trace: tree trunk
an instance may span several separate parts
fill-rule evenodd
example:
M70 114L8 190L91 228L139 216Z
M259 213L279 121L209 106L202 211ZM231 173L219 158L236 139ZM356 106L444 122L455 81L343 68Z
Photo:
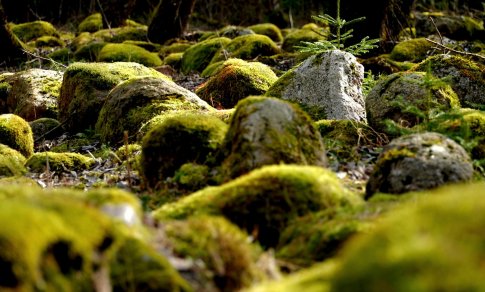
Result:
M182 36L187 26L189 18L194 8L195 0L162 0L154 17L148 28L148 37L150 41L161 44L170 39Z
M123 26L125 21L129 17L135 6L135 0L126 0L122 1L116 0L100 0L101 7L100 8L103 13L103 22L106 27L116 27Z
M9 66L11 65L15 65L15 63L25 59L24 53L23 51L24 47L22 43L11 31L8 24L1 2L0 3L0 42L1 46L0 53L0 65L4 66L5 65Z

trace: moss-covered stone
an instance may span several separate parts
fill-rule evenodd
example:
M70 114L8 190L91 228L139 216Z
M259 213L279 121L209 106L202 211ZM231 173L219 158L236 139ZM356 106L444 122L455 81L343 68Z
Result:
M333 278L331 291L382 291L383 287L390 287L394 291L453 291L457 290L478 291L485 289L483 261L485 257L484 234L475 230L480 230L485 219L484 215L485 201L483 195L484 183L456 186L447 186L432 192L425 192L430 194L426 199L418 203L411 201L400 209L392 212L370 233L357 238L343 249L340 265Z
M361 199L343 188L337 177L331 171L321 168L312 166L276 165L261 168L218 187L209 187L183 198L176 202L164 205L152 214L158 219L178 219L185 218L198 214L222 214L231 221L255 236L264 247L274 247L278 242L280 234L290 221L295 218L322 209L356 205L361 204Z
M36 152L26 161L25 165L33 172L44 172L47 168L51 171L63 172L64 171L76 171L88 169L94 162L93 159L88 157L81 154L68 152L67 153L45 152Z
M42 118L29 122L34 136L34 141L37 141L41 139L51 139L56 137L62 134L63 130L61 126L60 122L55 119L49 118Z
M146 185L152 188L157 188L161 181L174 175L175 171L183 164L189 162L193 162L203 164L210 163L214 163L215 153L221 144L227 129L227 125L217 118L212 116L201 113L185 112L178 112L168 115L143 138L141 164L141 173L144 178Z
M276 75L269 66L263 64L258 62L247 62L237 59L230 59L221 65L221 68L207 81L197 88L196 93L204 100L209 103L214 107L221 109L233 108L239 100L251 95L263 95L277 79Z
M65 124L67 129L71 131L79 131L95 126L100 111L110 90L123 81L138 76L150 76L164 78L168 77L152 69L136 63L116 62L118 63L75 63L70 65L64 73L63 81L60 92L59 103L59 121Z
M419 62L425 59L433 48L434 45L430 42L429 42L424 38L417 38L415 39L407 40L399 43L394 47L390 54L390 58L396 61L404 61Z
M282 49L287 52L295 52L299 49L295 46L300 46L302 41L309 42L313 42L325 39L325 37L317 33L310 29L296 29L291 32L285 36L282 45Z
M53 36L44 36L37 38L35 41L35 47L39 48L44 47L62 47L66 45L64 41L61 39L57 37Z
M26 159L21 153L3 144L0 144L0 176L4 177L5 176L9 177L12 176L19 176L24 175L27 171L24 166Z
M174 177L174 181L183 188L189 190L194 191L198 190L207 185L210 177L210 172L209 174L210 169L208 166L191 163L185 163L175 172Z
M55 61L64 64L69 64L73 59L74 61L74 56L72 51L68 48L66 47L64 48L60 48L47 55L48 58L50 58Z
M234 38L231 42L224 46L220 48L218 52L213 57L211 62L216 62L225 60L228 58L237 58L247 60L251 60L256 58L259 56L271 56L280 53L280 49L278 47L268 36L256 34L245 35Z
M22 41L25 42L31 41L43 36L59 36L58 32L52 24L48 22L44 21L36 21L32 22L11 25L12 32Z
M150 67L160 66L163 63L156 53L152 53L143 48L135 45L127 44L115 44L109 43L104 46L98 53L98 62L136 62L144 65Z
M256 262L261 251L254 245L248 243L248 235L222 217L197 216L183 221L174 221L164 222L162 227L167 238L175 254L184 258L188 258L197 261L202 261L204 264L204 270L209 270L202 276L207 281L212 281L214 286L221 291L236 291L249 286L263 277L263 273L257 267Z
M202 72L209 63L219 49L225 46L231 42L230 38L223 37L219 37L203 41L198 43L185 50L182 60L181 68L182 72L187 73L193 71Z
M100 39L106 42L115 43L121 43L128 40L137 41L147 41L147 33L148 27L143 25L141 26L126 26L115 28L107 29L103 29L96 32L92 34L93 37Z
M166 79L154 77L141 77L137 78L133 78L118 85L109 93L102 108L95 128L97 133L99 133L102 141L114 144L123 141L123 132L128 131L129 135L136 135L140 127L154 117L167 112L185 110L213 110L210 106L191 92Z
M8 146L20 152L24 156L28 158L33 154L34 148L34 144L32 131L30 125L25 120L18 116L13 114L2 114L0 117L0 143Z
M195 45L193 43L183 42L176 42L169 45L162 46L159 51L159 55L163 57L165 57L173 53L182 53L193 45Z
M123 44L128 44L135 45L139 47L143 48L148 51L153 53L157 53L160 51L161 45L147 41L143 41L127 40L128 41L124 41Z
M83 32L88 32L92 33L102 29L103 28L103 24L102 17L101 13L95 13L91 15L90 15L83 20L78 26L78 32L82 33Z
M182 61L183 56L183 52L179 53L171 53L168 55L163 59L163 63L164 65L168 65L175 69L180 69Z
M261 23L263 24L258 24L247 27L257 34L265 35L271 38L274 42L279 43L283 41L283 36L280 29L275 25L271 23Z
M106 43L102 41L94 41L87 43L79 46L79 47L74 53L74 60L79 61L95 62L98 58L99 53L102 49L107 43Z
M231 25L227 25L217 31L215 35L225 37L232 39L239 37L239 36L250 35L255 34L253 33L255 32L248 28L240 26Z

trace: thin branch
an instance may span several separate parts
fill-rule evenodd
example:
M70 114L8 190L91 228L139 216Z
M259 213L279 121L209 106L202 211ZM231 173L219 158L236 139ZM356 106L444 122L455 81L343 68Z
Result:
M453 53L465 56L478 58L479 59L483 61L485 61L485 56L478 54L466 52L461 51L450 48L443 45L439 43L428 38L425 39L438 47L436 48L439 49L446 51L453 52Z
M39 59L51 62L56 65L60 66L64 68L67 68L67 66L54 60L50 58L46 58L35 54L24 49L22 49L23 52L37 59Z
M430 15L429 18L438 34L438 37L439 35L441 45L445 44L444 43L443 38L434 20Z

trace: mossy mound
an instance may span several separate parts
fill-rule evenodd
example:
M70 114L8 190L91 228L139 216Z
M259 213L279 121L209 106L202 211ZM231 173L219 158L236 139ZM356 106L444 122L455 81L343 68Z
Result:
M103 24L102 17L101 13L95 13L91 15L90 15L83 20L79 24L77 29L79 33L85 32L89 32L92 33L102 29L103 28Z
M46 139L51 139L56 137L62 134L63 129L62 128L60 122L55 119L49 118L41 118L33 121L29 122L33 133L34 141L40 140L41 138Z
M33 154L34 150L34 145L33 134L30 126L27 121L20 117L16 115L12 114L2 114L0 117L0 143L8 146L20 152L24 156L28 158Z
M231 123L223 144L222 149L224 175L228 178L233 178L265 165L278 164L282 163L326 166L326 155L321 137L310 118L298 106L279 99L256 96L251 96L240 101L232 118Z
M483 196L484 183L456 186L447 186L433 192L420 203L413 201L392 212L370 233L357 238L344 248L341 259L341 265L336 272L332 281L332 291L382 291L383 287L396 291L480 291L485 289L483 260L485 259L484 234L480 231L485 220L485 200Z
M162 78L150 77L138 77L125 81L114 88L108 95L102 108L95 128L102 141L115 144L123 140L123 131L128 131L129 135L135 135L141 126L146 123L152 118L163 113L174 111L187 110L213 110L210 106L191 92L177 85L173 82Z
M160 48L159 53L160 56L165 57L173 53L182 53L193 45L195 45L193 43L183 42L176 42L169 45L163 46Z
M63 81L60 92L59 103L59 121L65 124L67 129L71 131L80 131L95 126L100 111L110 90L123 81L139 76L150 76L164 78L168 77L152 69L136 63L116 62L118 63L74 63L69 66L65 72Z
M94 41L87 43L79 46L79 47L74 53L74 60L78 61L82 61L93 62L97 60L100 52L105 45L107 45L108 44L102 41Z
M115 28L107 29L103 29L96 32L92 34L92 37L103 40L103 41L111 43L121 43L128 40L137 41L147 41L147 35L148 27L143 25L141 26L126 26Z
M315 32L311 29L296 29L291 32L285 36L282 45L282 49L287 52L294 52L298 51L297 46L300 46L302 41L308 42L312 42L319 41L325 39L325 37Z
M179 53L172 53L168 55L163 59L163 63L164 65L168 65L175 69L180 69L182 63L183 53L183 52Z
M274 42L279 43L283 41L283 36L280 29L275 25L271 23L261 23L263 24L258 24L247 27L256 33L256 34L265 35L271 38Z
M209 167L205 165L201 165L193 163L184 163L175 173L173 179L175 183L182 188L191 191L195 191L200 189L208 185L211 176Z
M476 63L466 58L450 55L437 55L428 58L418 65L412 70L429 72L434 76L438 78L444 78L444 80L450 84L453 89L457 94L462 106L478 109L483 109L485 104L485 96L483 93L485 90L485 65L480 63Z
M232 39L239 37L239 36L250 35L255 34L253 33L255 32L248 28L240 26L231 25L227 25L216 32L216 35L229 38Z
M209 163L214 163L215 154L222 142L227 129L227 125L217 118L212 116L201 113L187 112L180 112L178 113L168 114L164 119L144 136L142 144L141 173L147 185L152 188L156 188L163 180L174 175L175 171L183 164L189 162L193 162L203 164Z
M232 108L237 104L239 100L251 95L263 95L278 78L269 66L263 64L258 62L247 62L240 60L230 59L222 64L222 68L207 81L197 88L196 94L216 108Z
M429 42L424 38L418 38L414 39L403 41L397 44L393 49L390 54L390 58L396 61L404 61L419 62L425 59L430 51L432 50L434 45L430 42Z
M98 55L98 62L136 62L144 65L150 67L160 66L163 63L156 53L152 53L143 48L135 45L127 44L118 44L110 43L103 46Z
M386 121L391 120L396 124L400 126L409 128L424 121L429 116L431 112L437 110L444 111L461 106L457 95L450 86L423 72L400 72L385 77L379 80L369 93L365 102L368 124L377 131L391 133L386 127Z
M67 47L65 48L60 48L47 55L47 57L52 59L53 60L66 65L70 63L74 58L73 52L68 48Z
M161 45L159 44L154 43L147 41L142 41L126 40L128 41L124 41L123 44L128 44L135 45L139 47L143 48L148 51L154 53L158 53L159 49L160 51Z
M209 63L216 53L220 48L224 47L231 42L231 39L224 37L219 37L199 42L196 44L185 50L182 60L181 67L181 72L186 73L193 71L202 72Z
M11 26L12 31L20 40L24 42L28 42L36 39L43 36L55 36L59 37L58 33L54 26L50 23L45 21L35 21L31 22L19 24L15 24Z
M255 236L264 247L274 247L278 243L279 235L292 219L319 210L344 206L360 205L361 199L343 188L338 178L330 171L319 167L290 165L274 165L258 169L227 183L217 187L209 187L183 198L176 202L164 205L152 214L158 219L180 219L199 214L221 214L237 225Z
M66 45L66 43L61 39L57 37L53 36L44 36L37 38L35 41L35 47L39 48L44 47L62 47Z
M225 60L229 57L230 58L237 58L247 60L251 60L256 58L259 56L271 56L280 53L280 49L278 47L268 36L256 34L245 35L234 38L231 42L219 49L219 50L213 57L211 62L216 62Z
M0 144L0 176L4 177L4 176L8 177L13 176L19 176L24 175L27 171L24 165L26 158L19 152L3 144Z
M197 261L202 261L206 270L202 277L207 281L213 282L213 286L217 287L218 291L236 291L249 286L258 280L263 279L262 271L258 270L256 263L258 257L261 252L259 248L253 245L248 242L248 235L222 217L197 216L183 221L175 221L163 222L162 228L175 254L182 257Z
M44 172L47 168L51 171L63 172L66 171L78 171L87 169L94 163L93 159L83 155L76 153L66 152L68 153L44 152L35 153L26 161L25 166L29 168L33 172Z

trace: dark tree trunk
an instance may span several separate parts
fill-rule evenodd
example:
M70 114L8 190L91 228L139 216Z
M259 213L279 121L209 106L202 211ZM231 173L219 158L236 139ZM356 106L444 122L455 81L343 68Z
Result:
M103 22L106 27L118 27L124 25L125 20L129 17L135 6L136 0L126 0L122 1L116 0L100 0L101 5L100 9L102 10L103 14Z
M398 37L401 31L405 28L410 27L409 22L409 16L414 6L414 0L389 0L385 10L384 11L384 15L382 19L380 32L381 44L380 44L383 51L386 52L390 51L398 41Z
M0 42L1 46L0 53L0 65L13 65L18 62L25 58L23 50L24 49L23 44L19 40L11 31L9 27L3 7L0 1Z
M181 37L187 26L189 19L194 7L195 0L162 0L154 17L148 28L148 37L150 41L157 43L163 43L169 39Z

